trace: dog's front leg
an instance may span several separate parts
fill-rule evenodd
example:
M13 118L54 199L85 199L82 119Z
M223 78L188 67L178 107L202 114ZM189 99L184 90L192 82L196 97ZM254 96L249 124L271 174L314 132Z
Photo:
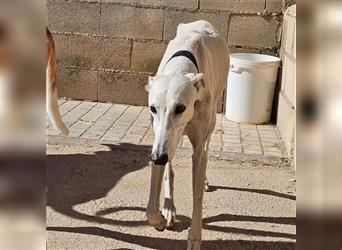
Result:
M159 209L160 197L161 188L163 175L165 166L159 166L152 163L151 172L151 180L150 191L149 200L147 208L146 215L150 225L154 227L156 229L160 231L164 230L166 226L166 220L161 214Z
M188 250L198 250L200 249L202 234L202 215L203 197L205 180L207 160L207 152L204 148L203 144L199 146L194 147L193 162L193 209L191 225L188 236Z
M164 206L162 210L163 215L167 221L167 226L165 227L169 228L172 227L175 221L176 213L176 209L174 203L173 190L174 192L174 173L172 168L172 164L170 161L166 166L166 167L164 175L164 185L165 197Z

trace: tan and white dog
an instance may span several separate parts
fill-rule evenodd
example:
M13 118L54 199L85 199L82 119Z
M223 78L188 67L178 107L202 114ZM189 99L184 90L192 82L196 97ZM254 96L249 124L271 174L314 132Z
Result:
M22 33L16 29L15 25L7 25L6 22L0 22L0 103L0 121L4 121L8 119L8 117L14 114L19 101L24 101L20 99L21 92L29 91L39 93L42 89L39 88L43 87L35 82L30 89L25 81L16 80L21 78L14 73L21 69L15 62L19 61L25 61L22 57L16 61L15 58L19 55L18 48L25 51L30 51L30 39L26 43L28 48L22 45L24 43L16 36ZM64 135L68 135L69 131L62 120L58 109L57 98L56 65L56 53L54 40L52 35L48 28L46 28L46 34L42 34L42 38L47 42L42 41L42 45L46 45L46 106L46 110L51 121L55 128L60 131ZM38 79L41 79L40 76L41 71L37 71ZM40 58L39 55L33 55L44 61L45 58ZM19 119L11 119L15 121ZM35 100L35 97L30 98ZM40 69L39 66L35 67ZM31 104L27 104L28 107Z
M200 249L202 229L202 214L203 192L209 187L206 178L206 172L208 152L211 135L215 127L216 120L217 106L227 80L229 65L229 55L225 41L218 33L216 29L207 21L198 21L191 23L178 25L176 37L169 43L156 75L150 78L146 88L149 93L149 105L153 119L153 125L155 136L151 157L153 162L152 167L150 194L147 209L147 219L152 226L161 231L172 226L175 220L176 210L173 197L174 181L174 175L171 162L181 138L182 134L188 135L193 147L192 165L193 171L193 209L191 225L188 235L188 249ZM165 200L161 214L159 210L159 202L163 176L164 174Z
M56 63L56 53L54 40L52 35L48 28L46 28L47 46L47 55L46 78L46 84L47 112L50 119L55 128L61 132L65 136L69 134L69 131L62 120L58 109L57 96L57 91L56 72L57 68Z

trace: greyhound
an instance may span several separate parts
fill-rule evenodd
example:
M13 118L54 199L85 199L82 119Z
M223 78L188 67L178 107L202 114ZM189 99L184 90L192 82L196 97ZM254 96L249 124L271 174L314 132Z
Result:
M176 37L169 43L158 69L156 76L149 78L146 89L149 93L148 101L153 120L153 127L155 135L151 156L152 162L150 194L146 214L149 224L158 230L162 231L166 228L170 228L174 224L176 213L173 196L174 182L174 173L172 167L172 160L182 135L188 135L193 148L192 162L193 188L193 208L191 225L188 234L188 249L200 249L202 229L202 217L203 191L208 188L209 183L206 179L206 172L208 152L211 135L215 127L218 102L221 96L228 77L229 63L229 53L224 39L220 36L215 28L209 22L201 20L191 23L178 25ZM163 174L164 178L165 197L164 206L160 214L159 203Z

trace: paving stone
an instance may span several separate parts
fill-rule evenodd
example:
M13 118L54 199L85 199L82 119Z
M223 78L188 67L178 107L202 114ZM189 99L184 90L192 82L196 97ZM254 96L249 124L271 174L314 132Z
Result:
M115 122L123 113L128 107L127 105L121 105L115 104L99 119L93 124L91 128L90 128L81 136L82 138L93 139L100 139L105 133Z
M260 150L247 149L244 149L243 153L248 154L256 155L260 155L261 157L262 153Z
M222 141L227 142L237 142L241 143L241 137L239 136L231 136L223 135L222 137Z
M242 153L242 148L240 147L233 147L227 146L223 144L223 148L222 146L223 151L233 153Z
M70 127L71 137L77 137L102 141L112 143L143 145L151 146L154 141L154 132L151 123L151 116L148 107L123 105L117 104L59 100L60 108L65 123ZM217 124L211 138L210 147L211 152L221 152L252 155L251 156L275 157L279 158L284 156L284 146L274 126L268 125L257 126L248 124L238 124L226 120L222 114L217 115ZM179 147L185 149L192 149L192 146L187 136L182 136ZM50 125L47 130L48 135L59 135Z
M89 112L82 117L81 119L84 121L90 122L94 122L102 116L108 110L114 105L107 103L97 103L95 107Z
M65 99L58 99L57 102L59 106L60 106L66 102L68 101Z
M82 103L66 114L63 118L64 123L69 127L74 124L77 120L92 109L96 104L95 102L82 102Z
M91 122L84 121L78 120L75 124L70 127L70 132L69 136L72 137L79 137L83 134L85 130L89 128L92 124Z
M109 140L120 141L125 135L139 115L142 112L143 108L138 106L129 106L122 115L114 124L107 133L103 136L102 140Z
M101 103L97 103L95 107L79 119L70 129L70 136L73 137L79 137L88 129L94 124L94 122L98 120L112 105L112 104Z
M68 101L64 103L62 103L59 107L59 111L62 117L64 115L73 109L77 106L83 102L81 101L73 100L69 100L71 101Z

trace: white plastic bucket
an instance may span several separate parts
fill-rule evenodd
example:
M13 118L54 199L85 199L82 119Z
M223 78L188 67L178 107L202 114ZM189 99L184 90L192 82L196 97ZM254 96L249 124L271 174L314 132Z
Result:
M277 57L260 54L236 53L230 55L230 62L231 66L229 74L227 86L226 107L226 116L229 120L241 123L260 124L266 123L270 121L274 92L278 69L280 64L280 59Z

